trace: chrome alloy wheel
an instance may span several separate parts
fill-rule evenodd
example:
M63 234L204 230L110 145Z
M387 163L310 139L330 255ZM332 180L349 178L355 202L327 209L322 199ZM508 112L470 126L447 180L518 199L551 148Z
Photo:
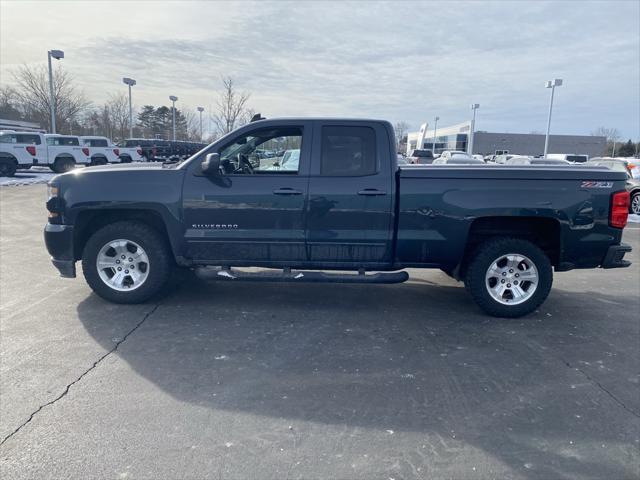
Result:
M519 254L511 253L502 256L495 260L488 269L485 276L485 283L487 290L493 299L502 304L507 305L515 305L520 304L526 301L533 295L537 288L539 281L538 272L534 263L527 257Z
M631 200L631 209L632 213L637 215L640 214L640 193L635 193L637 194L634 194Z
M135 242L124 239L118 239L109 242L102 247L97 255L96 266L100 279L109 287L118 291L131 291L140 287L147 279L149 275L149 259L143 248Z

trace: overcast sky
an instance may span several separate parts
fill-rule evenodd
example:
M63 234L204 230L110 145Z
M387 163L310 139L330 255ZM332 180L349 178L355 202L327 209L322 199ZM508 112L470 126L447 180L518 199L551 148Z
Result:
M640 138L640 10L638 1L567 2L507 1L357 3L284 1L269 3L230 2L58 2L0 1L0 82L12 84L11 70L23 63L45 63L47 49L63 49L66 57L61 61L90 99L99 104L112 92L125 91L122 76L135 77L134 104L169 104L168 95L178 95L178 107L212 106L222 75L231 75L241 88L252 93L250 105L268 117L301 115L362 116L407 122L415 129L438 114L442 127L464 121L470 118L469 104L480 103L476 127L481 130L525 133L545 130L549 96L543 82L554 77L564 78L564 85L556 90L552 132L570 134L587 134L600 126L617 127L624 137Z

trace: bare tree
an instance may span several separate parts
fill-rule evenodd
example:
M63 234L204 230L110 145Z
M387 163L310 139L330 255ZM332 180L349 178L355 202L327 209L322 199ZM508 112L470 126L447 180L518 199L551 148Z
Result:
M399 121L394 126L398 151L403 151L404 149L402 148L403 144L406 146L406 138L408 134L408 130L410 126L407 122L403 121Z
M601 126L595 130L590 134L593 136L603 136L607 139L605 152L603 152L604 155L615 156L616 145L620 138L619 131L615 128L609 128Z
M107 119L107 123L112 126L113 136L119 140L123 140L128 136L129 122L129 113L128 96L123 93L116 93L110 95L104 109Z
M234 80L230 77L222 77L223 89L216 102L216 111L212 117L217 129L221 135L223 135L233 130L239 126L246 114L247 110L245 106L250 97L249 93L236 91Z
M50 104L51 106L47 67L23 65L13 74L17 84L17 91L26 118L33 119L50 130ZM56 70L53 79L54 101L56 116L56 124L60 126L60 132L70 127L73 120L89 107L90 103L83 94L74 84L72 79L60 65Z
M0 86L0 118L11 120L23 120L23 115L21 109L20 100L17 92L14 87L4 86Z

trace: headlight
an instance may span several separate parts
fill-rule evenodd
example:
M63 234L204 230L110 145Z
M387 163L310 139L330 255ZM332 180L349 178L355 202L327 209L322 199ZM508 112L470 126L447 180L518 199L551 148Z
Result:
M49 183L47 186L47 193L48 198L56 197L58 196L59 190L57 186Z

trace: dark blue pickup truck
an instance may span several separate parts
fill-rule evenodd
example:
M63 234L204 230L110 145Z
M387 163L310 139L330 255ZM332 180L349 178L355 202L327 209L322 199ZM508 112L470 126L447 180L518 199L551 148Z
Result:
M138 303L165 289L175 267L194 268L200 276L230 281L259 280L296 282L319 281L387 283L404 281L409 277L403 268L438 268L464 283L472 297L487 314L512 318L529 313L545 300L551 287L553 273L579 268L616 268L630 265L623 257L631 248L620 242L629 207L624 174L599 167L464 166L446 165L398 168L393 128L387 121L348 119L284 119L258 120L228 134L181 163L102 166L82 169L54 177L50 184L45 242L55 265L63 277L75 277L75 262L81 259L85 278L95 293L113 302ZM249 266L279 269L248 272L238 268Z

